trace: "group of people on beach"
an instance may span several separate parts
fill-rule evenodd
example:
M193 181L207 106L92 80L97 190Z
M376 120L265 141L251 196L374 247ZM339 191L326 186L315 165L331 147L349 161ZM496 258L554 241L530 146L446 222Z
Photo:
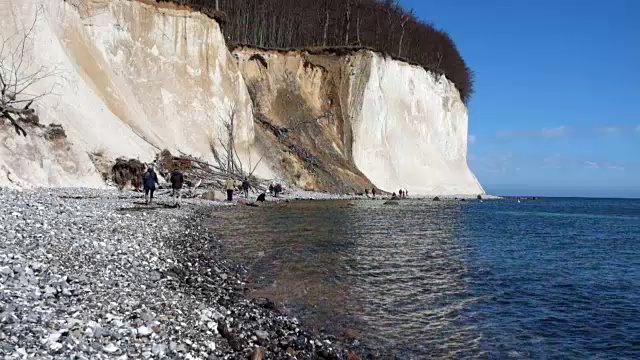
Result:
M236 188L236 182L229 176L225 182L225 188L227 196L226 201L233 201L233 195ZM242 182L240 188L244 197L248 199L249 195L250 184L248 179L249 178L245 177Z
M272 182L269 186L269 191L270 195L277 198L282 191L282 185L279 183Z
M396 192L392 193L392 199L406 198L410 195L407 194L409 194L407 189L400 189L396 195ZM367 189L365 189L365 196L368 197L370 193L374 199L376 195L376 189L372 187L371 192Z
M154 194L156 187L159 183L158 177L153 167L149 167L142 177L142 181L145 197L145 203L150 204L153 202ZM181 190L184 184L184 174L177 169L174 169L170 174L170 180L172 192L172 195L175 199L175 206L178 207L180 206L179 198L180 200Z
M157 174L151 165L142 176L142 183L144 191L146 204L152 204L157 184L159 186L159 180ZM170 172L169 180L171 187L171 195L175 200L175 206L179 208L180 204L181 191L185 181L184 174L177 168ZM233 201L233 197L234 191L238 189L236 182L229 176L224 183L224 187L226 191L226 201ZM282 191L282 185L273 181L268 188L270 195L277 198ZM248 199L250 186L249 180L245 177L242 182L240 188L244 197ZM397 196L394 192L391 198L408 198L408 189L400 189ZM376 196L376 188L372 188L371 191L365 188L365 194L368 198L370 192L374 199Z
M146 204L150 204L153 202L154 194L157 185L159 185L159 179L157 174L151 165L142 176L142 183L144 191ZM181 191L185 181L184 178L184 174L177 168L170 172L169 180L171 187L171 195L175 200L175 206L179 208L180 204ZM226 191L226 201L233 201L233 196L234 192L237 188L236 183L231 177L228 177L225 182L224 186ZM250 184L248 179L246 176L242 182L240 187L245 198L248 199L249 195ZM276 184L276 196L282 189L280 184Z

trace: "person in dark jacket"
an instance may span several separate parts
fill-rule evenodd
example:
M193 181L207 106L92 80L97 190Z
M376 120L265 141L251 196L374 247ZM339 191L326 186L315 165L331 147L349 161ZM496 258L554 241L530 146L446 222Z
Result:
M248 199L249 195L249 189L250 185L248 179L245 177L242 182L242 189L246 199Z
M184 178L183 173L176 169L171 173L170 178L171 185L172 189L172 195L175 199L175 204L178 208L180 205L179 201L180 199L180 193L184 183Z
M376 194L376 188L372 188L371 193L373 198L375 198Z
M156 188L156 184L158 184L158 179L157 175L152 167L149 167L143 176L143 185L145 196L145 200L146 204L150 204L153 199L153 195Z

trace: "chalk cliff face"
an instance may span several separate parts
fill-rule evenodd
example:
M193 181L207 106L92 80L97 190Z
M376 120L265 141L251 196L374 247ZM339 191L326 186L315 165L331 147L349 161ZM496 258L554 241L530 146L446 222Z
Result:
M467 111L454 85L443 76L437 76L418 67L365 50L346 54L336 54L331 52L265 51L243 48L234 51L254 102L256 112L272 125L291 129L284 141L268 134L267 138L275 142L274 147L290 147L292 143L318 159L318 167L286 149L278 153L278 160L286 174L292 174L287 165L301 175L287 178L299 186L332 190L360 190L371 185L390 192L405 187L413 194L432 195L480 194L485 192L467 166Z
M0 130L0 186L103 186L103 181L89 155L98 152L111 159L122 156L148 161L164 148L214 161L214 151L223 154L227 125L233 117L236 148L244 165L255 164L264 155L256 174L264 178L279 178L292 185L312 190L350 192L375 187L389 191L406 188L413 194L476 194L484 192L466 164L467 112L454 85L444 77L436 76L420 68L365 50L355 52L307 51L281 52L242 48L229 52L218 23L204 15L169 3L141 0L8 0L0 2L1 37L22 33L38 18L25 50L29 70L43 66L55 70L54 75L37 83L29 91L42 94L52 88L54 92L38 101L36 107L42 125L61 124L68 138L49 139L44 128L30 127L28 138L21 138L5 123Z
M54 92L38 103L37 108L42 124L55 123L64 126L75 155L64 160L75 162L82 171L68 174L52 162L39 164L5 165L0 176L0 184L10 185L16 182L7 178L8 172L15 179L38 186L64 186L70 175L78 180L68 184L94 186L102 181L96 171L86 171L90 164L88 153L101 152L112 158L123 156L149 161L163 148L209 159L213 156L211 146L222 152L220 141L226 142L225 124L234 116L236 145L242 158L259 157L252 148L254 138L250 99L235 61L228 51L218 24L204 15L164 3L157 4L153 1L104 0L8 0L0 2L0 17L4 18L1 34L4 38L23 33L38 16L32 39L28 42L25 55L33 68L41 65L55 70L55 75L36 84L30 91L37 93L45 92L54 85ZM32 151L33 147L23 147L13 144L9 146L0 144L0 155L5 163L16 153ZM268 168L263 165L261 175L269 175ZM17 144L29 143L21 140Z
M439 194L448 195L485 193L467 165L467 143L468 121L467 111L454 85L443 76L438 76L426 71L422 68L367 52L358 56L353 77L366 76L367 80L363 90L356 91L349 107L353 139L353 159L358 168L375 184L381 188L390 191L400 188L406 188L414 194ZM359 88L364 80L355 81Z

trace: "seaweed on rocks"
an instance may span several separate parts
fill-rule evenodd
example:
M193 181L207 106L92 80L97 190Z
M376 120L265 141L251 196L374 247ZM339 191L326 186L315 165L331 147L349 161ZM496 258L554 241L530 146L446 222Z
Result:
M303 331L297 320L280 314L276 304L264 299L252 300L245 296L247 287L243 280L245 268L230 264L220 258L219 243L206 226L210 211L202 207L184 206L179 209L160 208L153 211L123 212L116 211L138 200L139 194L110 191L69 189L63 190L14 191L0 188L0 238L6 239L0 245L0 358L15 359L26 357L43 359L64 358L96 359L125 358L245 359L258 353L265 359L290 359L293 353L298 359L347 359L348 352L338 343L329 344Z

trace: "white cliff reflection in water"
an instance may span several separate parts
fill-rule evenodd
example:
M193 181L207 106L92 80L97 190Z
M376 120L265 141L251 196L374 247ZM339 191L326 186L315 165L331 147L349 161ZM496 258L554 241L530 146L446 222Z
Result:
M453 202L434 203L419 201L405 201L397 206L390 206L378 201L331 202L296 202L274 207L215 211L213 218L214 232L221 237L225 255L230 261L248 265L250 285L255 297L268 297L282 304L309 327L341 337L356 337L369 349L381 351L383 355L405 358L419 358L426 353L432 356L481 356L478 335L465 319L473 315L462 311L467 304L476 300L464 284L469 272L465 267L466 247L459 221L461 204Z

